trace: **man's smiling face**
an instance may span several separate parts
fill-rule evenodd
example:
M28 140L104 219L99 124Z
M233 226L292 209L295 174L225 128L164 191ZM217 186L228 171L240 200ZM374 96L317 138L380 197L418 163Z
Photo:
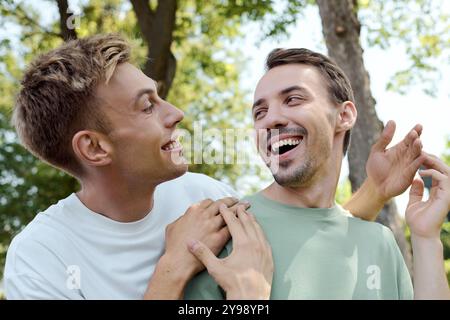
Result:
M101 84L97 90L97 94L106 116L111 123L112 129L108 135L113 145L112 157L114 166L118 169L119 173L135 180L150 181L158 183L172 179L186 173L187 167L182 156L182 149L174 135L177 124L183 119L183 112L178 109L158 96L155 81L148 77L140 70L128 63L118 65L108 85Z
M258 132L259 140L268 132L266 149L260 151L267 165L277 163L277 170L272 172L278 184L286 186L296 187L308 184L314 176L320 175L320 169L330 157L333 146L334 129L334 121L337 111L328 94L326 82L317 69L313 66L301 64L287 64L270 69L260 80L255 91L253 108L252 112L255 128ZM258 140L258 145L265 145Z

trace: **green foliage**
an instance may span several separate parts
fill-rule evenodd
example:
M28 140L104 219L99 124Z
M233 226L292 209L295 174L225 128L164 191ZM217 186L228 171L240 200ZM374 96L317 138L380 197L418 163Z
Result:
M404 49L409 59L409 66L402 70L396 71L387 86L387 90L393 90L403 94L413 86L420 86L427 95L435 96L437 89L436 84L441 78L441 64L448 65L450 58L450 13L440 9L444 6L444 0L409 0L401 1L367 0L363 1L359 0L359 17L367 32L368 45L384 49L395 46Z
M352 193L351 188L351 184L349 179L346 179L346 180L338 185L337 191L335 197L336 202L341 205L342 205L348 201L351 197Z
M446 152L443 154L443 158L446 163L450 166L450 136L447 140L446 148Z
M444 223L441 233L441 240L443 244L444 250L444 259L450 259L450 222L445 222L447 223Z
M445 263L445 269L447 277L447 279L450 285L450 259L448 260L446 260Z

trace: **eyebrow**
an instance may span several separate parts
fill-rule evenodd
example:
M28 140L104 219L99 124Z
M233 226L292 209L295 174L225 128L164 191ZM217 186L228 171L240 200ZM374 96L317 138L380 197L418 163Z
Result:
M303 93L307 93L307 90L303 87L297 86L299 85L295 85L293 86L292 86L282 90L279 94L281 97L281 95L285 95L293 91L302 91Z
M307 94L307 90L303 87L297 86L299 85L295 85L284 89L279 92L278 96L283 96L293 91L301 91L305 94ZM266 99L262 98L253 103L252 110L252 112L254 108L266 101L264 100Z

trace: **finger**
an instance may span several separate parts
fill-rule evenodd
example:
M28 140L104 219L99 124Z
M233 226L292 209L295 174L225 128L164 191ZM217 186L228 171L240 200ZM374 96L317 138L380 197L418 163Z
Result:
M237 212L237 208L240 206L244 208L244 210L250 209L251 205L248 201L241 201L237 203L231 207L229 207L229 209L235 212Z
M196 240L192 240L188 242L188 248L191 253L207 268L210 273L212 271L210 270L215 270L219 265L220 261L205 244L200 241Z
M225 224L225 226L221 228L221 229L214 233L214 242L209 243L209 247L212 252L219 258L218 254L223 250L225 246L231 238L231 235L227 226Z
M257 221L255 215L249 212L247 212L254 226L259 243L263 249L268 255L269 259L273 262L272 248L271 247L262 228L258 222Z
M419 138L418 133L414 130L410 130L412 131L409 131L407 135L406 135L402 141L403 144L405 148L409 151L411 147L412 147L415 140Z
M220 229L227 225L226 224L224 219L222 215L220 214L217 215L211 218L213 219L215 228L219 230Z
M407 166L405 170L405 174L407 177L411 177L411 180L422 165L425 160L426 156L421 154L421 155L414 160L413 161L412 163Z
M254 227L253 222L251 218L245 210L241 207L240 206L237 210L237 214L238 218L241 222L244 229L248 237L252 239L257 240L257 236L256 231Z
M381 134L379 138L373 146L373 150L378 151L384 151L389 144L391 142L395 132L396 125L394 121L390 120L389 120L386 125Z
M422 201L424 190L424 184L422 179L415 178L412 183L409 194L409 201L407 207L415 203L420 202Z
M420 138L417 138L413 141L412 146L412 147L408 149L410 157L413 159L421 155L423 146L421 141Z
M213 203L215 202L213 200L208 198L209 199L205 199L197 204L201 208L206 208L208 207Z
M221 228L218 232L218 235L222 241L226 243L227 242L230 240L231 236L228 226L225 225L225 226Z
M219 212L219 208L222 204L228 207L232 206L238 202L238 199L237 199L233 197L230 197L226 198L220 199L210 204L206 209L208 215L217 215Z
M450 174L450 167L447 165L439 158L434 155L424 152L423 152L426 156L426 158L424 162L424 166L429 169L434 169L439 171L442 173Z
M245 232L239 220L235 215L233 211L232 211L224 205L222 204L219 209L222 216L229 229L229 231L234 241L240 241L245 236Z
M413 129L414 130L415 130L420 138L421 135L423 130L423 126L420 124L416 124Z
M253 224L256 231L257 236L261 243L268 244L268 242L264 232L262 228L258 222L257 221L255 215L249 212L247 212L247 213L251 219Z
M238 203L239 201L240 200L234 197L227 197L218 200L215 202L223 203L228 207L230 207Z
M447 176L440 172L434 169L428 169L426 170L420 170L419 172L420 176L425 177L432 177L433 180L438 181L445 181L447 178Z

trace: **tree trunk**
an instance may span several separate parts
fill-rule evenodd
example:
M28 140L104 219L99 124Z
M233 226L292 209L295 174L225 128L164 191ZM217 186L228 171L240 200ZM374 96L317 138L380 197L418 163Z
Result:
M352 131L352 139L348 157L349 161L349 177L353 192L359 188L366 177L365 164L368 158L371 146L379 136L383 128L382 122L378 119L375 109L376 102L371 93L369 75L364 65L363 56L363 50L360 43L360 25L357 14L356 0L317 0L322 23L323 33L325 38L329 56L341 67L350 80L354 92L358 115L355 126ZM412 266L410 247L405 238L403 225L398 215L394 200L385 205L377 220L377 221L389 227L393 232L410 271Z
M60 30L61 36L65 42L71 39L76 39L77 35L75 29L75 24L74 26L72 21L72 23L68 23L70 18L75 14L73 13L69 13L68 10L68 0L56 0L58 7L60 18Z
M177 0L159 0L155 11L150 8L148 0L130 0L132 4L143 38L147 43L149 49L147 55L148 60L144 68L144 73L148 76L157 81L159 86L158 91L160 97L166 98L174 78L176 69L176 60L171 51L171 46L173 39L173 32L175 28L175 23L177 4Z

